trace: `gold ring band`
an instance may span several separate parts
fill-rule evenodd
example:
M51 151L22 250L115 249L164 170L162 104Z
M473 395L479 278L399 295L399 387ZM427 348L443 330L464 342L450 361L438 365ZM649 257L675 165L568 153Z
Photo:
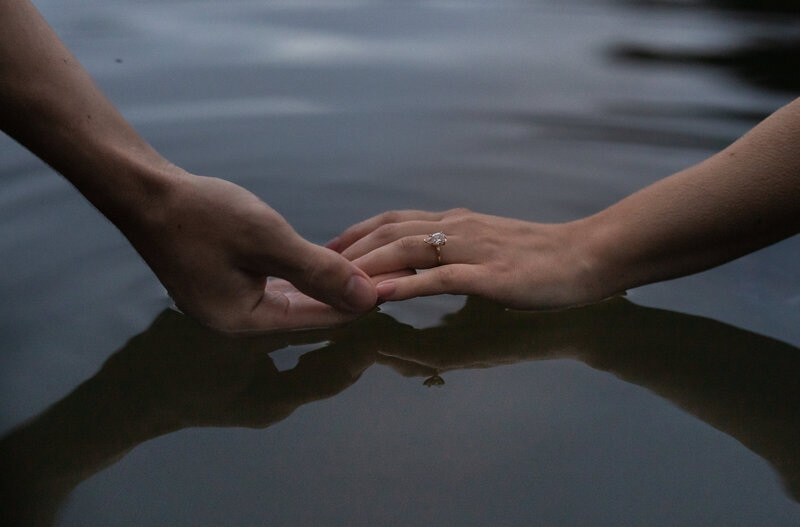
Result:
M442 232L437 232L427 236L424 240L424 242L432 246L436 250L437 266L442 264L441 250L441 246L445 245L447 241L446 235Z

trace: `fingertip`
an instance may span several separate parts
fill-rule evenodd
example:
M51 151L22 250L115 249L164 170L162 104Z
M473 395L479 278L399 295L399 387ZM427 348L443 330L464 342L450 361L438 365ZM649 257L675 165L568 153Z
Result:
M377 299L377 294L376 289L367 279L360 275L354 275L348 280L342 300L346 308L356 312L362 312L371 309L376 305Z
M379 300L384 301L388 300L394 294L397 289L396 281L388 280L377 284L376 288L377 296Z

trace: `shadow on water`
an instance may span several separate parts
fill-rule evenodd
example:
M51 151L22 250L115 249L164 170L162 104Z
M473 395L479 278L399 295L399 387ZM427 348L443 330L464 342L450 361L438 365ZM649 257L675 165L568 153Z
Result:
M345 328L232 339L208 330L172 310L162 313L149 328L109 358L100 371L57 404L0 439L3 525L52 525L60 505L78 484L119 460L134 447L150 439L189 427L267 427L284 419L302 405L333 396L351 386L374 362L385 364L404 376L426 378L426 384L441 384L449 371L467 368L484 368L527 361L570 358L648 389L737 440L772 464L782 477L789 494L800 502L800 424L795 417L800 413L800 350L790 345L709 319L637 306L619 297L597 305L558 312L539 313L510 311L472 298L461 311L447 316L439 326L421 330L399 323L388 316L377 312ZM269 354L285 346L318 343L320 347L303 355L294 369L279 372Z
M679 50L663 49L652 45L621 44L610 49L610 56L617 60L634 64L663 65L667 66L684 65L712 67L731 75L743 82L758 88L775 92L797 93L800 89L800 3L793 0L760 1L756 0L711 0L681 1L632 0L623 3L645 7L703 8L715 10L719 16L732 18L757 19L767 22L763 35L754 36L750 35L742 36L739 42L729 46L718 48ZM790 31L772 31L780 26Z

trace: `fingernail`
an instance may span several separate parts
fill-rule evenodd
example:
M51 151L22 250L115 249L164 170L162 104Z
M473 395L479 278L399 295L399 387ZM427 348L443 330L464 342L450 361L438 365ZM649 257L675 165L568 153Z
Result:
M390 296L395 292L396 288L396 283L392 281L386 281L379 283L376 287L377 293L379 299L385 299Z
M340 238L339 237L335 237L326 243L325 246L326 248L339 252L338 247L340 242Z
M376 296L374 288L366 279L359 275L353 275L349 280L346 287L343 298L345 304L354 311L365 311L374 307L376 302Z

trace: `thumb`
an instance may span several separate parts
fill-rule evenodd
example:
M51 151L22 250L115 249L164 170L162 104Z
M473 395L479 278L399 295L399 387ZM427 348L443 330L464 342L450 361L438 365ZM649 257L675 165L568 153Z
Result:
M283 277L293 284L297 289L310 296L327 304L346 311L363 312L373 308L377 301L377 292L365 272L336 252L301 239L299 245L289 256L287 276Z

